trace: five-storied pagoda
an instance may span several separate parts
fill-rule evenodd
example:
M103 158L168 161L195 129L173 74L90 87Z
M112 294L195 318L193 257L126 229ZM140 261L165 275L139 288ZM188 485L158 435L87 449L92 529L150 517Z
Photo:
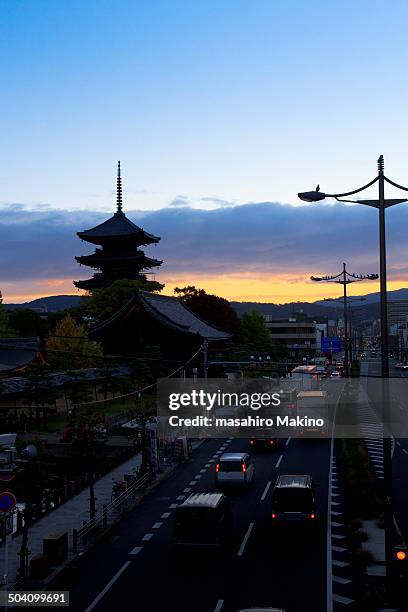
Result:
M91 255L74 257L78 263L88 266L97 270L90 279L74 281L74 285L80 289L89 290L108 287L115 281L123 279L136 280L146 280L146 271L151 268L160 266L162 261L147 257L139 247L159 242L160 238L146 232L127 218L122 209L122 188L121 169L119 160L117 172L117 209L113 216L104 222L88 230L76 234L83 240L98 246Z

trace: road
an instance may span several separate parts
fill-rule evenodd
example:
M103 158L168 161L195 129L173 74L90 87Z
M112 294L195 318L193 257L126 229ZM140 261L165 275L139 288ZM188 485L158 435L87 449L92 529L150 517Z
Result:
M193 454L190 460L183 464L148 495L141 505L127 515L110 535L109 540L98 544L83 561L76 574L64 576L54 588L64 588L70 591L71 609L86 611L138 610L145 612L175 611L180 612L232 612L253 605L282 607L288 612L304 612L306 601L308 610L323 612L327 610L327 567L331 562L327 557L327 513L331 440L299 440L283 439L276 451L252 453L256 468L255 483L246 489L230 493L235 533L234 553L226 560L201 554L189 556L188 562L172 565L169 553L175 506L193 492L214 492L214 474L216 458L224 451L251 451L249 441L244 439L206 440ZM273 534L270 528L271 496L273 486L278 474L302 473L311 474L318 484L317 491L318 511L322 519L316 532L280 530ZM333 393L339 394L339 387L335 386Z

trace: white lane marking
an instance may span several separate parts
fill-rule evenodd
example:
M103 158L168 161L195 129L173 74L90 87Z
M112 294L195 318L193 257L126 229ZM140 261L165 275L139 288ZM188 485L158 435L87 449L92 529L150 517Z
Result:
M153 524L152 529L158 529L164 524L161 522L157 522Z
M189 485L193 486L194 484L195 486L196 482L197 481L193 480L189 482Z
M210 462L204 465L206 466L204 467L209 468L210 466Z
M178 497L177 495L176 501L182 501L184 500L186 496L184 495L179 495Z
M354 600L350 599L350 598L338 595L334 595L333 598L334 601L341 604L346 605L348 605L354 602Z
M197 480L201 479L203 477L201 476L203 475L199 474L195 476L194 479Z
M261 497L261 501L264 501L268 493L269 489L271 485L271 481L268 481L263 492L263 493Z
M204 468L200 470L200 474L204 474L206 471L206 469Z
M169 506L170 509L174 509L178 507L178 504L174 504L176 503L172 504Z
M150 541L152 539L153 535L152 533L148 533L143 536L142 541Z
M337 522L333 521L331 523L332 526L337 527L344 527L344 524L342 523Z
M240 547L238 551L237 556L242 556L244 552L247 543L254 527L254 522L251 522L248 528Z
M289 438L286 440L285 446L288 446L289 445L291 441L291 437L287 437Z
M332 546L332 550L336 552L345 552L347 549L343 547L336 546Z
M396 441L396 444L399 446L401 446L401 443L398 441Z
M402 449L403 453L407 455L408 453L408 451L406 449Z
M210 459L209 462L210 464L215 462L215 460L214 459Z
M191 487L186 487L183 491L183 493L189 493L191 491Z
M220 612L223 606L224 600L219 599L214 610L214 612Z
M333 575L333 582L337 582L337 583L345 585L345 584L349 584L351 581L350 579L344 578L339 576Z
M136 555L140 553L143 548L144 547L136 546L135 548L131 550L129 554L132 555Z
M164 512L161 516L162 519L167 519L170 515L171 517L171 513L169 512Z
M107 584L104 588L88 607L86 608L85 612L91 612L108 591L112 586L115 582L127 568L130 565L131 561L126 561L122 567L118 571Z
M282 456L281 454L275 466L276 469L279 468L281 462L283 458L283 454Z

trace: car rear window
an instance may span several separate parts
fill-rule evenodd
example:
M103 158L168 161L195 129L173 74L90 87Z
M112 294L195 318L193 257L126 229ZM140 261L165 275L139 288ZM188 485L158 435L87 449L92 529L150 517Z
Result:
M238 472L242 471L242 462L240 461L221 461L219 465L219 471L222 472Z
M273 497L273 506L276 511L285 512L308 512L313 510L313 495L310 489L305 489L301 488L297 489L293 488L289 488L281 489L277 488L274 492Z

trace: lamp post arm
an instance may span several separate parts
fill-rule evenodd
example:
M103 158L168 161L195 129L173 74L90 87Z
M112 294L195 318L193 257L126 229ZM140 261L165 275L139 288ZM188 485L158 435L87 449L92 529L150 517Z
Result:
M374 179L365 185L359 188L352 191L343 193L335 194L330 194L326 193L325 196L328 197L338 198L353 195L362 191L366 189L377 182L380 179L377 175Z
M407 191L408 191L408 188L400 185L396 183L390 179L385 176L384 175L384 180L395 187L402 190Z

